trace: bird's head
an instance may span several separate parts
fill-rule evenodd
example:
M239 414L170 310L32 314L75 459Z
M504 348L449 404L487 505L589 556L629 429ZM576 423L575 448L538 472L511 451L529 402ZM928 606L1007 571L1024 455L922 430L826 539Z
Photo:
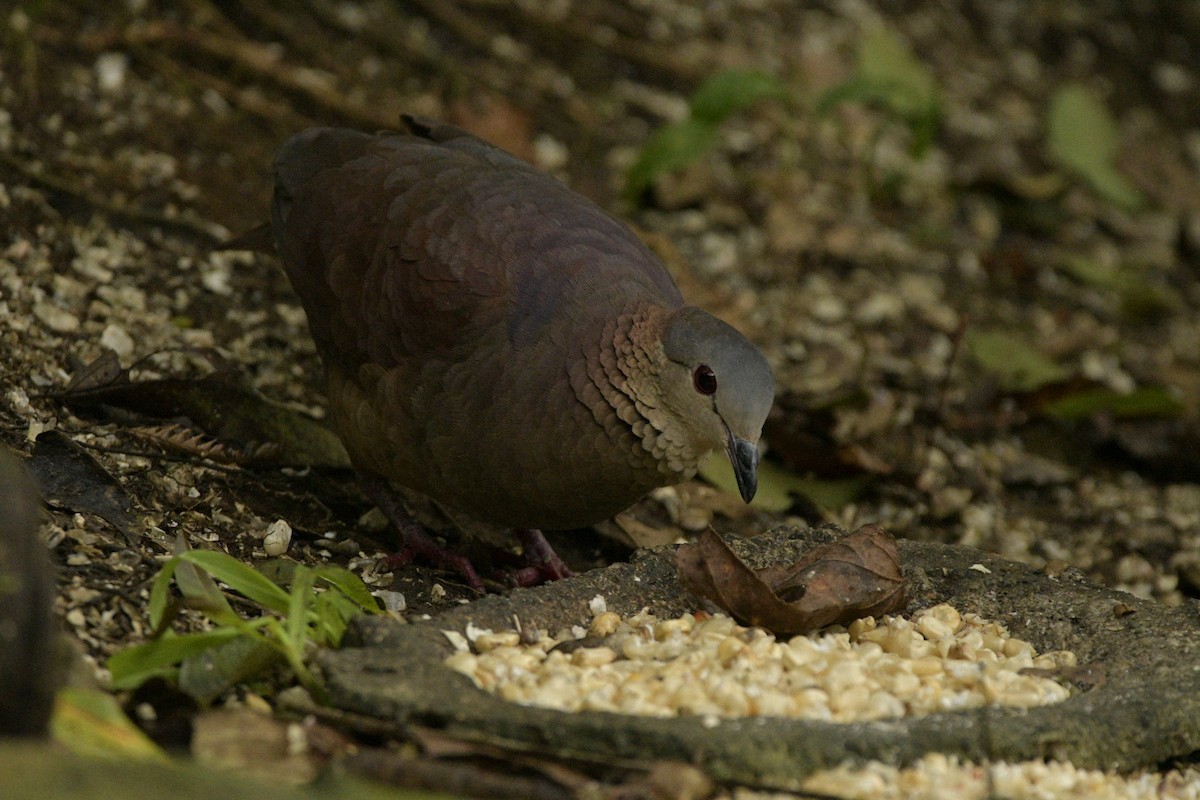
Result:
M701 453L720 447L725 448L733 467L741 495L747 503L752 499L757 488L758 442L763 425L774 399L774 379L764 354L735 329L695 306L684 306L671 313L663 332L663 352L667 361L660 375L663 400L695 449Z

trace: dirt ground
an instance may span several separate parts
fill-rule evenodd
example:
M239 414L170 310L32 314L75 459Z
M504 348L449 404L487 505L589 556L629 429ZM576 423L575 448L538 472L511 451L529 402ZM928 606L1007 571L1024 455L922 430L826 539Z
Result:
M799 498L787 512L751 512L699 483L657 494L608 531L662 542L702 527L750 534L784 518L837 522L849 530L873 521L904 537L968 544L1038 565L1066 562L1103 584L1174 605L1200 596L1200 54L1200 6L1162 2L797 3L786 0L523 2L187 0L176 4L134 0L103 10L84 2L23 3L0 20L0 439L33 462L52 510L49 534L60 574L59 610L98 671L111 653L145 637L148 584L176 537L261 562L268 525L284 518L294 531L289 556L350 566L374 587L402 592L411 613L470 597L453 576L419 565L379 575L373 566L389 541L337 459L322 449L306 466L229 422L232 385L248 386L288 410L321 417L320 367L298 303L273 257L218 247L267 219L272 152L287 135L314 124L393 129L402 111L448 119L528 159L634 223L666 260L687 298L734 323L765 350L780 389L764 438L770 464L855 494L847 502ZM784 91L721 122L714 146L633 203L622 192L624 174L653 132L688 115L688 96L724 68L756 68L776 77ZM1050 108L1070 84L1102 102L1115 124L1113 162L1128 192L1097 186L1051 145ZM862 48L880 33L908 46L917 64L893 68L932 80L931 130L882 91L836 94L864 74ZM628 546L597 535L555 536L568 561L582 568L626 557ZM124 368L135 381L178 381L91 398Z

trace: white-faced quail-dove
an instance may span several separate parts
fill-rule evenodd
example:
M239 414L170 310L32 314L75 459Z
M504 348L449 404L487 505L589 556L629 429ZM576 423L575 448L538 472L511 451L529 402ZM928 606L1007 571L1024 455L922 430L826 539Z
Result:
M707 451L725 448L747 503L756 491L759 435L775 394L772 374L764 355L736 329L684 301L663 265L627 226L555 179L453 126L406 116L409 133L372 135L345 129L309 129L287 140L276 157L272 225L278 253L301 301L326 372L329 413L368 494L399 527L407 546L461 571L473 587L481 584L470 562L437 546L405 513L388 488L393 483L424 494L451 513L519 532L528 557L547 562L550 578L570 574L539 531L587 527L624 510L653 489L689 478Z

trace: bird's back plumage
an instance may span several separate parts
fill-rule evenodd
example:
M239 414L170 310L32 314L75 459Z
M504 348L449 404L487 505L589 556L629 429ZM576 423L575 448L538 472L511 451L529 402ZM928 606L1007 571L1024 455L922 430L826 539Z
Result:
M517 527L565 528L590 524L625 508L652 487L671 482L671 469L645 447L638 404L622 395L635 343L627 333L638 325L650 330L683 301L663 266L628 227L547 175L455 128L416 120L410 134L373 136L340 129L311 129L288 140L277 156L273 225L280 256L308 315L309 324L328 372L331 414L356 466L429 495L444 505L488 522Z
M731 328L688 306L660 262L628 227L549 176L454 127L409 119L410 133L378 136L326 127L288 139L275 160L276 190L272 213L277 249L303 305L328 376L330 414L357 468L428 495L450 509L505 528L579 528L622 511L650 489L688 477L702 453L740 437L756 441L774 391L769 369L757 349ZM708 398L691 388L692 350L702 357L714 336L712 353L750 384L746 402L736 386ZM661 343L673 325L672 341L688 342L682 362L673 363ZM723 418L717 402L731 405L733 428Z
M517 159L449 125L416 128L439 139L410 135L373 136L342 129L312 129L290 139L276 159L277 191L273 210L277 241L287 269L303 300L331 313L327 330L320 312L309 323L318 327L325 346L350 358L365 356L380 362L444 351L474 329L490 327L499 313L514 347L537 341L540 328L581 300L601 314L619 308L631 298L647 298L674 308L683 301L663 266L627 227L558 182ZM367 335L356 322L348 331L339 315L368 314L373 323Z

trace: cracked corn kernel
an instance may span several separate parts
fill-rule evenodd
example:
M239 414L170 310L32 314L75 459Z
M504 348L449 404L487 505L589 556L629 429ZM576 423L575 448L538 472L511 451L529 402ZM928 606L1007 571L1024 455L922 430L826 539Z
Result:
M981 765L934 752L901 769L877 761L849 764L815 772L803 781L803 791L853 800L864 800L884 797L905 800L980 800L992 797L1048 798L1094 798L1098 800L1140 800L1144 798L1193 799L1200 795L1200 772L1194 768L1166 772L1144 771L1121 775L1103 771L1082 769L1068 763L1050 761L1000 762ZM733 792L736 800L764 800L780 796L740 789Z
M447 659L447 665L469 676L478 686L516 703L568 710L600 710L661 717L691 715L711 717L774 716L840 721L884 719L989 705L1033 706L1062 701L1070 691L1049 678L1021 674L1022 668L1073 666L1074 654L1060 651L1038 655L1028 643L1010 636L1001 625L943 604L917 613L911 620L900 617L864 618L845 628L834 626L823 632L782 641L759 629L744 627L725 615L697 618L692 615L661 621L645 611L626 619L597 606L588 635L605 631L601 646L578 648L569 654L553 649L560 642L584 637L582 627L557 639L546 637L529 646L516 646L509 634L492 632L474 638L475 652L458 652Z
M613 612L605 611L595 616L589 628L589 634L593 636L608 636L616 632L621 622L621 617Z

